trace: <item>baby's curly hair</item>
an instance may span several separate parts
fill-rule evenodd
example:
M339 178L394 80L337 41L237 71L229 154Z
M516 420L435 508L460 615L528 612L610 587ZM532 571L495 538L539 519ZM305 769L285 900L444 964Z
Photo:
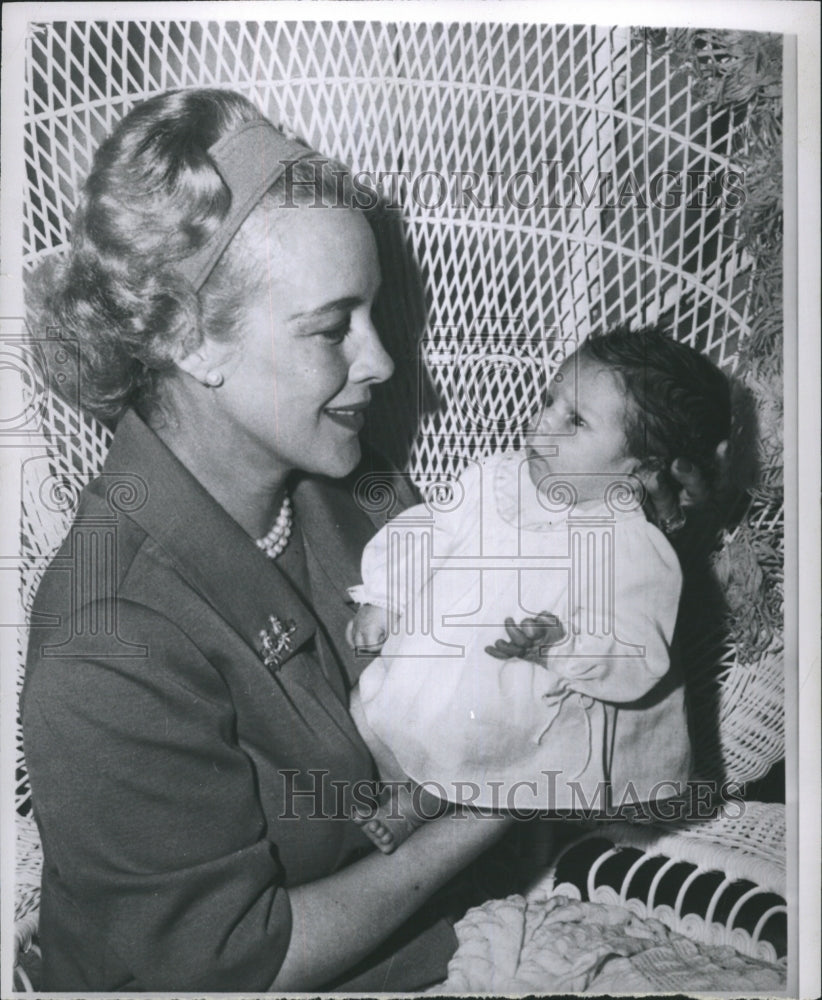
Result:
M176 270L176 265L203 245L221 224L230 207L231 195L207 151L228 131L265 116L237 92L210 89L165 92L133 108L98 149L73 220L71 252L57 267L50 261L28 281L29 312L39 326L55 328L79 345L81 405L109 425L130 405L146 416L154 408L162 379L172 370L178 353L196 348L206 334L216 340L233 339L243 315L242 306L262 278L243 239L236 237L199 293ZM298 162L292 173L295 191L330 189L327 166L338 172L345 168L325 158ZM268 192L274 197L283 179Z
M717 447L729 437L731 425L731 394L729 380L709 359L695 349L675 340L660 328L651 326L631 331L624 325L604 333L591 335L579 348L579 356L618 372L633 405L628 408L625 431L631 454L650 466L663 470L669 469L674 459L687 459L699 469L709 484L717 478Z

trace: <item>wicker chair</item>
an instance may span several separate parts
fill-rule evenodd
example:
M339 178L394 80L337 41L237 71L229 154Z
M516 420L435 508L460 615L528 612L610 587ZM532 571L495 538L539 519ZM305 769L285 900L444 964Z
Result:
M360 171L402 173L395 192L403 213L388 213L379 233L386 283L381 322L399 367L391 390L379 398L370 429L375 443L424 486L452 475L471 457L516 445L549 369L587 332L619 322L667 320L680 338L702 350L741 384L769 438L759 450L757 472L712 564L728 608L686 643L692 679L700 776L747 782L763 776L784 754L782 645L779 607L782 531L778 460L780 424L769 385L751 363L752 330L757 330L757 263L746 247L740 213L729 201L693 211L684 196L674 196L671 207L638 207L630 191L645 190L661 169L723 176L745 156L748 120L745 103L700 103L693 73L662 36L593 27L481 24L66 21L30 26L26 65L25 265L30 269L67 245L73 203L95 147L121 116L143 98L170 88L208 85L233 88L253 99L270 117ZM784 810L751 804L740 821L720 812L709 821L665 828L615 827L590 832L567 848L541 888L623 901L653 913L686 934L708 935L754 954L783 957L768 930L784 901ZM72 347L37 329L20 356L34 429L32 454L23 467L21 590L27 609L45 564L68 528L80 488L98 471L109 443L107 430L44 389L44 364L72 364ZM21 747L17 763L18 850L17 946L25 951L35 939L40 859ZM722 893L743 878L768 899L749 931L736 924L749 893L723 909ZM685 896L699 874L720 872L702 915L691 918ZM493 209L494 176L505 178L544 166L532 190L526 177ZM580 204L602 179L615 207ZM663 880L681 862L683 885L660 903ZM527 206L534 192L563 200L564 207ZM468 171L475 171L476 198L464 196ZM646 883L642 901L631 889Z

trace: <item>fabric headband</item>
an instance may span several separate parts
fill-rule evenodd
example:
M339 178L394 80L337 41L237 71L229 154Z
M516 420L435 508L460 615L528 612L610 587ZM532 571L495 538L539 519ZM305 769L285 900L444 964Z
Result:
M295 162L318 154L313 150L286 137L265 119L245 123L221 138L208 151L221 177L231 192L231 206L219 228L203 246L192 255L178 263L177 269L199 292L229 244L252 210L275 181Z

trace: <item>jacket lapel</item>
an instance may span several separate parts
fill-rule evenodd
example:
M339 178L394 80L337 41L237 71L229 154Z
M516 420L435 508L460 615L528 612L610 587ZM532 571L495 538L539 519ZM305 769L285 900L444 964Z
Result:
M377 475L385 480L387 495L395 497L396 509L401 510L419 501L407 477L385 467L376 456L365 450L362 462L351 476L341 480L333 480L316 477L305 477L295 486L293 496L298 518L304 529L307 561L312 584L313 603L319 618L325 627L339 662L343 663L350 685L354 684L364 668L373 657L354 654L345 638L346 628L356 609L346 589L361 582L361 560L364 547L386 520L384 514L367 512L354 501L356 481L364 475Z
M325 635L332 648L320 647L324 659L333 654L343 664L349 685L353 686L369 659L356 656L345 638L346 628L354 613L355 606L348 596L347 588L359 582L362 549L374 532L374 525L354 504L344 482L305 478L297 486L293 494L297 517L303 529L314 608L324 628Z
M271 615L288 628L293 627L287 649L281 658L279 666L313 638L319 626L311 609L275 564L260 552L239 525L228 515L137 415L128 410L121 420L100 479L90 488L109 497L119 475L133 482L135 474L147 483L146 500L141 506L125 514L159 544L180 573L259 656L261 651L261 631L270 628Z

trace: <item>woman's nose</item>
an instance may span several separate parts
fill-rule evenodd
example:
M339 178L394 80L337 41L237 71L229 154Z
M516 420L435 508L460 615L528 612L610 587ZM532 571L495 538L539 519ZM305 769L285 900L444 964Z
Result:
M370 322L367 329L363 330L362 338L358 345L357 353L352 363L349 374L351 381L378 383L386 381L394 372L394 362L385 350L375 327Z

